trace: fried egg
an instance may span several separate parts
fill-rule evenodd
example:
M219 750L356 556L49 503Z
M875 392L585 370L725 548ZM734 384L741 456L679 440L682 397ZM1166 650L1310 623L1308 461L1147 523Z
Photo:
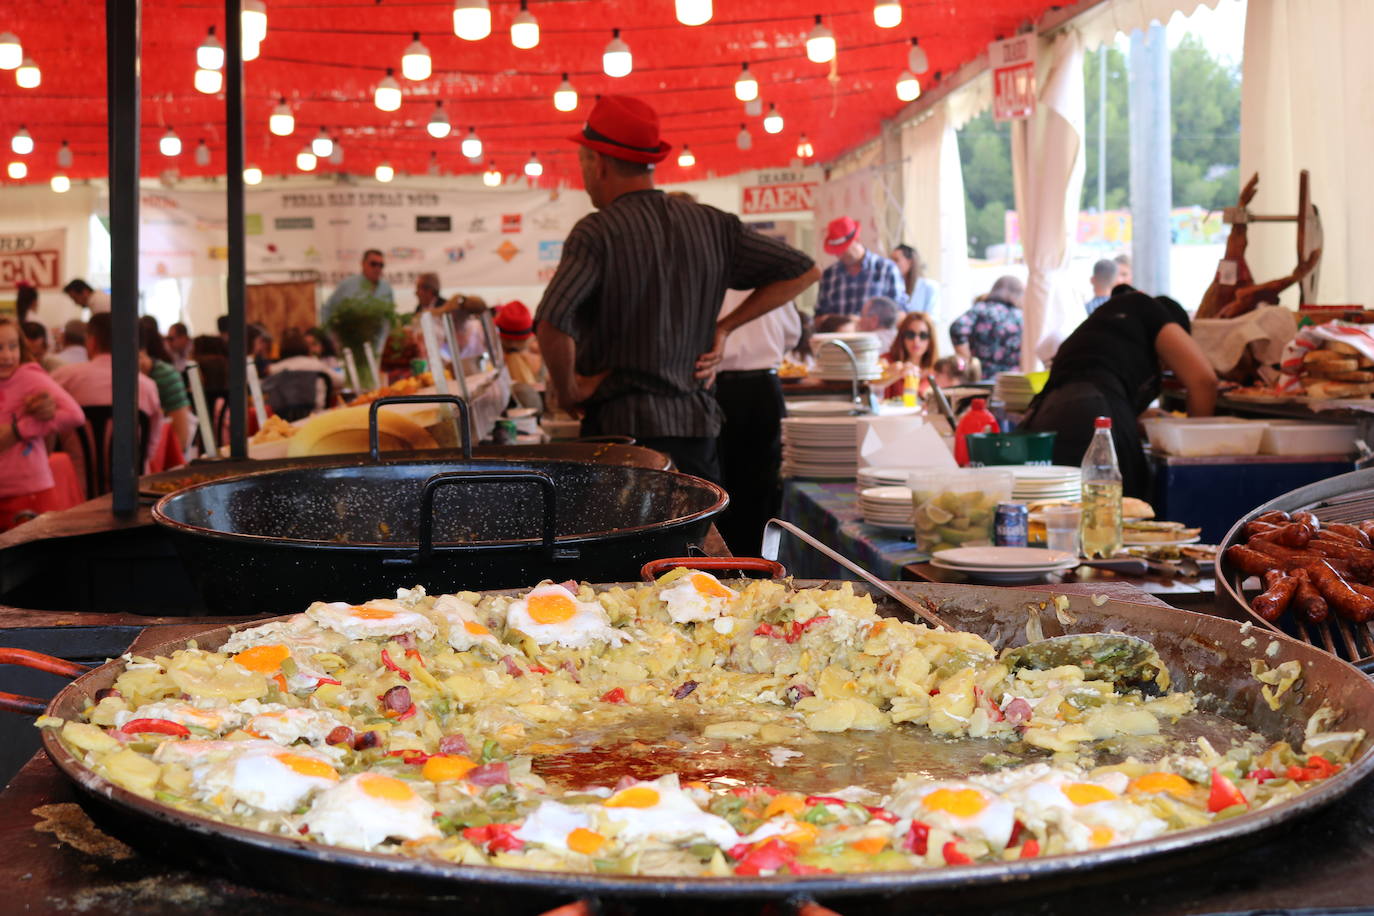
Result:
M293 744L303 739L312 745L322 745L329 733L339 726L347 724L328 711L302 707L296 708L267 704L260 713L251 717L243 727L246 731L284 746Z
M286 748L269 741L187 741L183 742L165 742L154 756L159 762L178 763L191 767L192 783L197 796L226 806L230 800L224 794L227 789L237 800L267 811L290 811L314 791L335 785L340 780L332 761L308 748Z
M437 634L437 627L429 618L418 612L409 609L394 599L378 599L359 605L352 605L342 602L316 602L307 609L306 615L323 627L353 639L390 637L412 632L418 639L431 639Z
M713 620L721 616L726 606L738 598L738 593L723 584L714 576L707 572L693 571L682 577L669 588L661 590L660 597L666 602L668 615L676 623L701 622Z
M910 785L897 796L889 806L891 810L931 826L943 828L968 839L982 838L994 849L1004 848L1010 839L1016 818L1014 806L991 791L969 783L950 781L935 782L922 780Z
M702 810L692 798L680 787L678 777L673 773L651 782L636 782L618 790L602 803L602 814L619 827L619 835L626 839L652 836L665 841L673 841L702 836L723 848L739 843L739 834L725 819Z
M499 650L500 644L490 630L481 620L476 607L469 602L452 595L442 595L434 602L433 610L448 623L448 644L457 651L465 651L479 645Z
M593 830L593 817L585 810L547 799L512 833L515 837L527 843L537 843L554 849L565 850L572 848L570 842L584 850L594 844L598 846L597 837L605 838ZM592 835L588 837L578 830Z
M390 838L402 840L438 839L442 834L433 824L435 809L406 782L381 773L367 772L351 776L317 796L310 809L301 819L302 824L326 843L370 850Z
M560 585L547 583L537 587L522 597L510 603L507 608L507 627L527 635L541 645L551 643L572 648L586 647L594 642L609 642L616 646L627 640L626 635L611 627L608 615L599 602L580 602L574 594Z
M278 643L287 643L297 647L312 647L323 651L330 648L331 635L305 614L297 614L284 619L241 630L232 634L219 651L231 655L236 654L257 646Z
M240 726L247 716L234 707L223 706L207 708L180 701L161 701L142 706L132 711L121 710L115 714L114 723L119 728L131 721L138 719L164 719L219 735Z
M1087 780L1071 773L1055 771L1010 793L1023 813L1028 827L1035 829L1047 826L1057 829L1063 835L1067 850L1080 851L1155 837L1167 830L1166 822L1121 796L1129 781L1123 773L1109 773L1098 779Z

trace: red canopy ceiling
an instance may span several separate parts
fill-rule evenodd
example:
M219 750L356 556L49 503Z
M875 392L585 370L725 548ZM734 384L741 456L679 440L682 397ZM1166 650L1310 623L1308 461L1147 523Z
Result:
M452 0L267 0L270 25L258 59L245 64L246 159L268 174L298 174L294 156L324 126L343 145L343 164L320 161L318 172L370 173L384 159L403 172L425 173L433 158L445 174L481 171L458 151L468 126L475 126L489 158L503 171L517 170L534 150L545 164L547 181L576 180L575 148L563 138L579 129L595 94L620 93L643 97L661 112L665 140L692 146L697 166L682 170L673 155L661 168L660 180L672 181L788 164L802 132L812 141L818 162L829 159L877 133L880 122L902 108L893 86L905 66L911 37L918 37L930 60L922 86L955 69L1051 6L1047 0L903 0L904 21L895 30L875 27L871 0L833 0L828 9L795 0L716 0L713 20L692 29L677 23L672 0L527 0L542 30L538 48L522 51L510 45L509 28L519 0L492 0L493 34L479 42L464 41L452 33ZM18 89L13 71L0 71L0 157L29 163L27 182L44 182L60 170L75 178L101 177L107 173L103 3L94 0L20 0L0 10L0 32L14 32L43 73L38 89ZM184 176L223 174L224 99L194 90L195 50L213 24L223 37L223 5L206 0L143 0L142 172L153 177L172 165ZM759 80L765 109L773 102L786 121L782 133L769 136L734 97L733 84L744 60ZM806 60L804 42L818 11L836 35L839 51L833 68ZM400 57L416 30L432 55L434 74L418 84L400 78ZM601 73L601 55L615 27L634 53L634 72L618 80ZM395 67L405 96L401 110L389 113L376 109L371 94L388 67ZM267 130L268 115L283 95L296 114L295 133L277 138ZM556 112L551 95L566 71L581 97L576 112ZM424 128L440 99L455 129L445 140L434 140ZM171 126L183 142L183 154L171 161L158 151L158 140ZM9 137L24 125L37 147L23 158L9 152ZM76 155L71 169L58 169L56 153L65 138ZM193 152L202 137L211 150L210 166L195 165ZM753 137L752 150L739 151L735 139L746 122Z

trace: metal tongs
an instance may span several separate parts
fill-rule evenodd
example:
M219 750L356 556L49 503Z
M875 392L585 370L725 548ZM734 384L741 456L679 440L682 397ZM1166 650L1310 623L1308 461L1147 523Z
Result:
M951 631L955 629L941 619L931 608L893 588L885 582L789 522L774 518L766 524L763 534L761 553L765 559L777 561L779 553L782 531L786 531L827 557L836 562L909 610L920 619L935 627Z
M822 346L834 346L840 349L847 355L852 367L852 398L851 415L858 416L878 413L879 400L876 394L867 382L861 382L857 359L851 347L843 341L836 339L823 341Z

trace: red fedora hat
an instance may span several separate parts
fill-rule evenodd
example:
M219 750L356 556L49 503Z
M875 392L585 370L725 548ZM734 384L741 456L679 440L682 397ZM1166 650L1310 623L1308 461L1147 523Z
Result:
M858 221L846 216L842 216L831 221L827 228L826 236L823 242L823 248L827 253L838 256L847 249L859 233L860 225Z
M592 109L581 132L568 138L574 142L614 158L641 163L658 163L667 156L672 146L660 140L658 116L654 109L641 100L627 96L607 95L600 98Z

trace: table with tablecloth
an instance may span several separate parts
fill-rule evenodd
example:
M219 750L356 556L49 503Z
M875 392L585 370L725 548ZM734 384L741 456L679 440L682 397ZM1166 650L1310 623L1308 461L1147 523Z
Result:
M884 580L901 580L904 566L926 559L926 555L916 549L913 533L885 529L866 524L862 520L858 504L856 484L852 481L839 482L786 479L784 483L780 518L796 525ZM853 574L796 539L784 534L778 558L792 575L802 578L858 579Z

